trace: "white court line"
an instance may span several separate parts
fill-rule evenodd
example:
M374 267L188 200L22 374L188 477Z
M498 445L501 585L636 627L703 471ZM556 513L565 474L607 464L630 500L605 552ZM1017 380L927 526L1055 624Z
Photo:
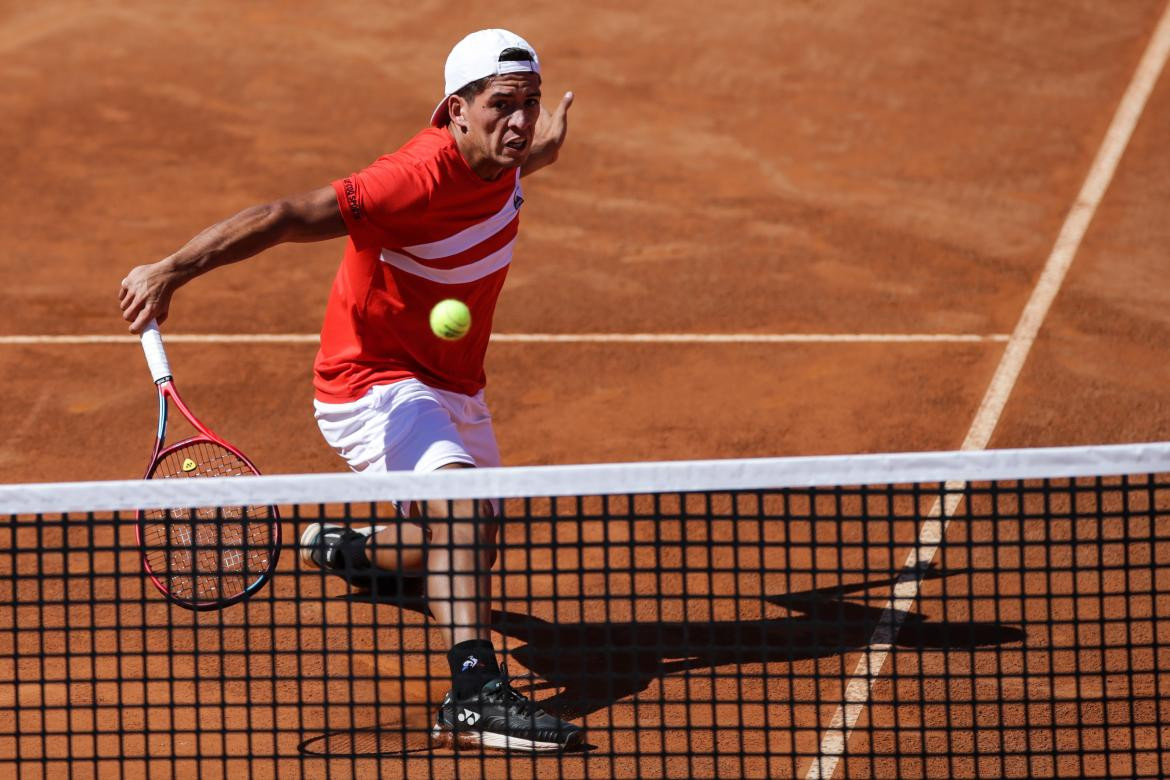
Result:
M498 333L491 336L491 342L506 343L797 343L821 344L844 343L965 343L1008 342L1008 334L807 334L794 333L778 334L695 334L673 333L658 334L642 333L620 334L605 333L563 334L520 334ZM165 341L169 343L211 343L282 344L319 343L318 334L166 334ZM71 345L139 343L138 337L131 335L17 335L0 337L0 345Z
M1073 260L1170 53L1170 7L1168 3L1119 106L1077 198L1070 209L1050 255L1026 305L962 445L962 450L980 450L986 447L1043 322ZM952 516L961 498L951 492L963 489L964 482L947 482L945 509L935 502L921 530L917 546L909 555L879 622L845 689L842 703L837 709L821 741L819 754L812 762L806 778L832 778L862 709L867 705L872 687L880 674L902 623L916 600L921 581L946 533L947 519Z
M840 343L956 343L1007 342L1008 334L977 335L973 334L802 334L798 333L778 334L653 334L638 333L632 334L495 334L491 340L504 342L589 343L811 343L819 344Z

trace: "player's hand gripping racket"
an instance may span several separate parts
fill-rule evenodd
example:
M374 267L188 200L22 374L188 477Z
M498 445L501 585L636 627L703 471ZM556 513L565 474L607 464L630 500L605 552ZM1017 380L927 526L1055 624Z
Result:
M138 511L136 529L146 571L155 585L172 602L187 609L204 610L223 608L247 598L262 589L276 567L280 547L280 524L277 509L272 506L210 506L185 509L151 509ZM205 427L182 401L175 386L156 321L151 321L141 334L142 346L159 395L159 420L155 448L145 479L248 476L260 473L246 456ZM199 433L167 447L165 443L169 399Z

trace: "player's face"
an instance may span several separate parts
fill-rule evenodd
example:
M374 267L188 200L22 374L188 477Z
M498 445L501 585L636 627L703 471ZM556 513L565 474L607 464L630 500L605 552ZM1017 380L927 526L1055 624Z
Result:
M467 137L481 160L471 161L477 172L484 173L479 168L504 170L521 166L529 156L540 111L540 75L532 73L518 73L494 77L485 90L478 95L466 111Z

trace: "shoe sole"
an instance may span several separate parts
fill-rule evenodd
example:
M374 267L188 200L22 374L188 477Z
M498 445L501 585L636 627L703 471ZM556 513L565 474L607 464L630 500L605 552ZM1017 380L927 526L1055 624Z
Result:
M326 530L336 528L345 528L341 525L324 523L311 523L303 532L299 540L300 558L303 564L318 569L322 568L312 557L316 539ZM378 525L359 528L353 530L368 537L385 529L386 526Z
M491 732L477 731L461 731L457 733L436 724L431 730L431 742L433 747L449 747L453 750L487 748L509 751L532 753L547 753L569 751L580 748L584 740L581 732L577 732L565 743L535 741Z

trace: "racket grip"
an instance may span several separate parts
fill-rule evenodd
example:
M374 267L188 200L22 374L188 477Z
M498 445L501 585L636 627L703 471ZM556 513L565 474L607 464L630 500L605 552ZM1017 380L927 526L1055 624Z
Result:
M152 319L145 327L140 336L147 363L156 384L172 377L171 371L156 320Z

